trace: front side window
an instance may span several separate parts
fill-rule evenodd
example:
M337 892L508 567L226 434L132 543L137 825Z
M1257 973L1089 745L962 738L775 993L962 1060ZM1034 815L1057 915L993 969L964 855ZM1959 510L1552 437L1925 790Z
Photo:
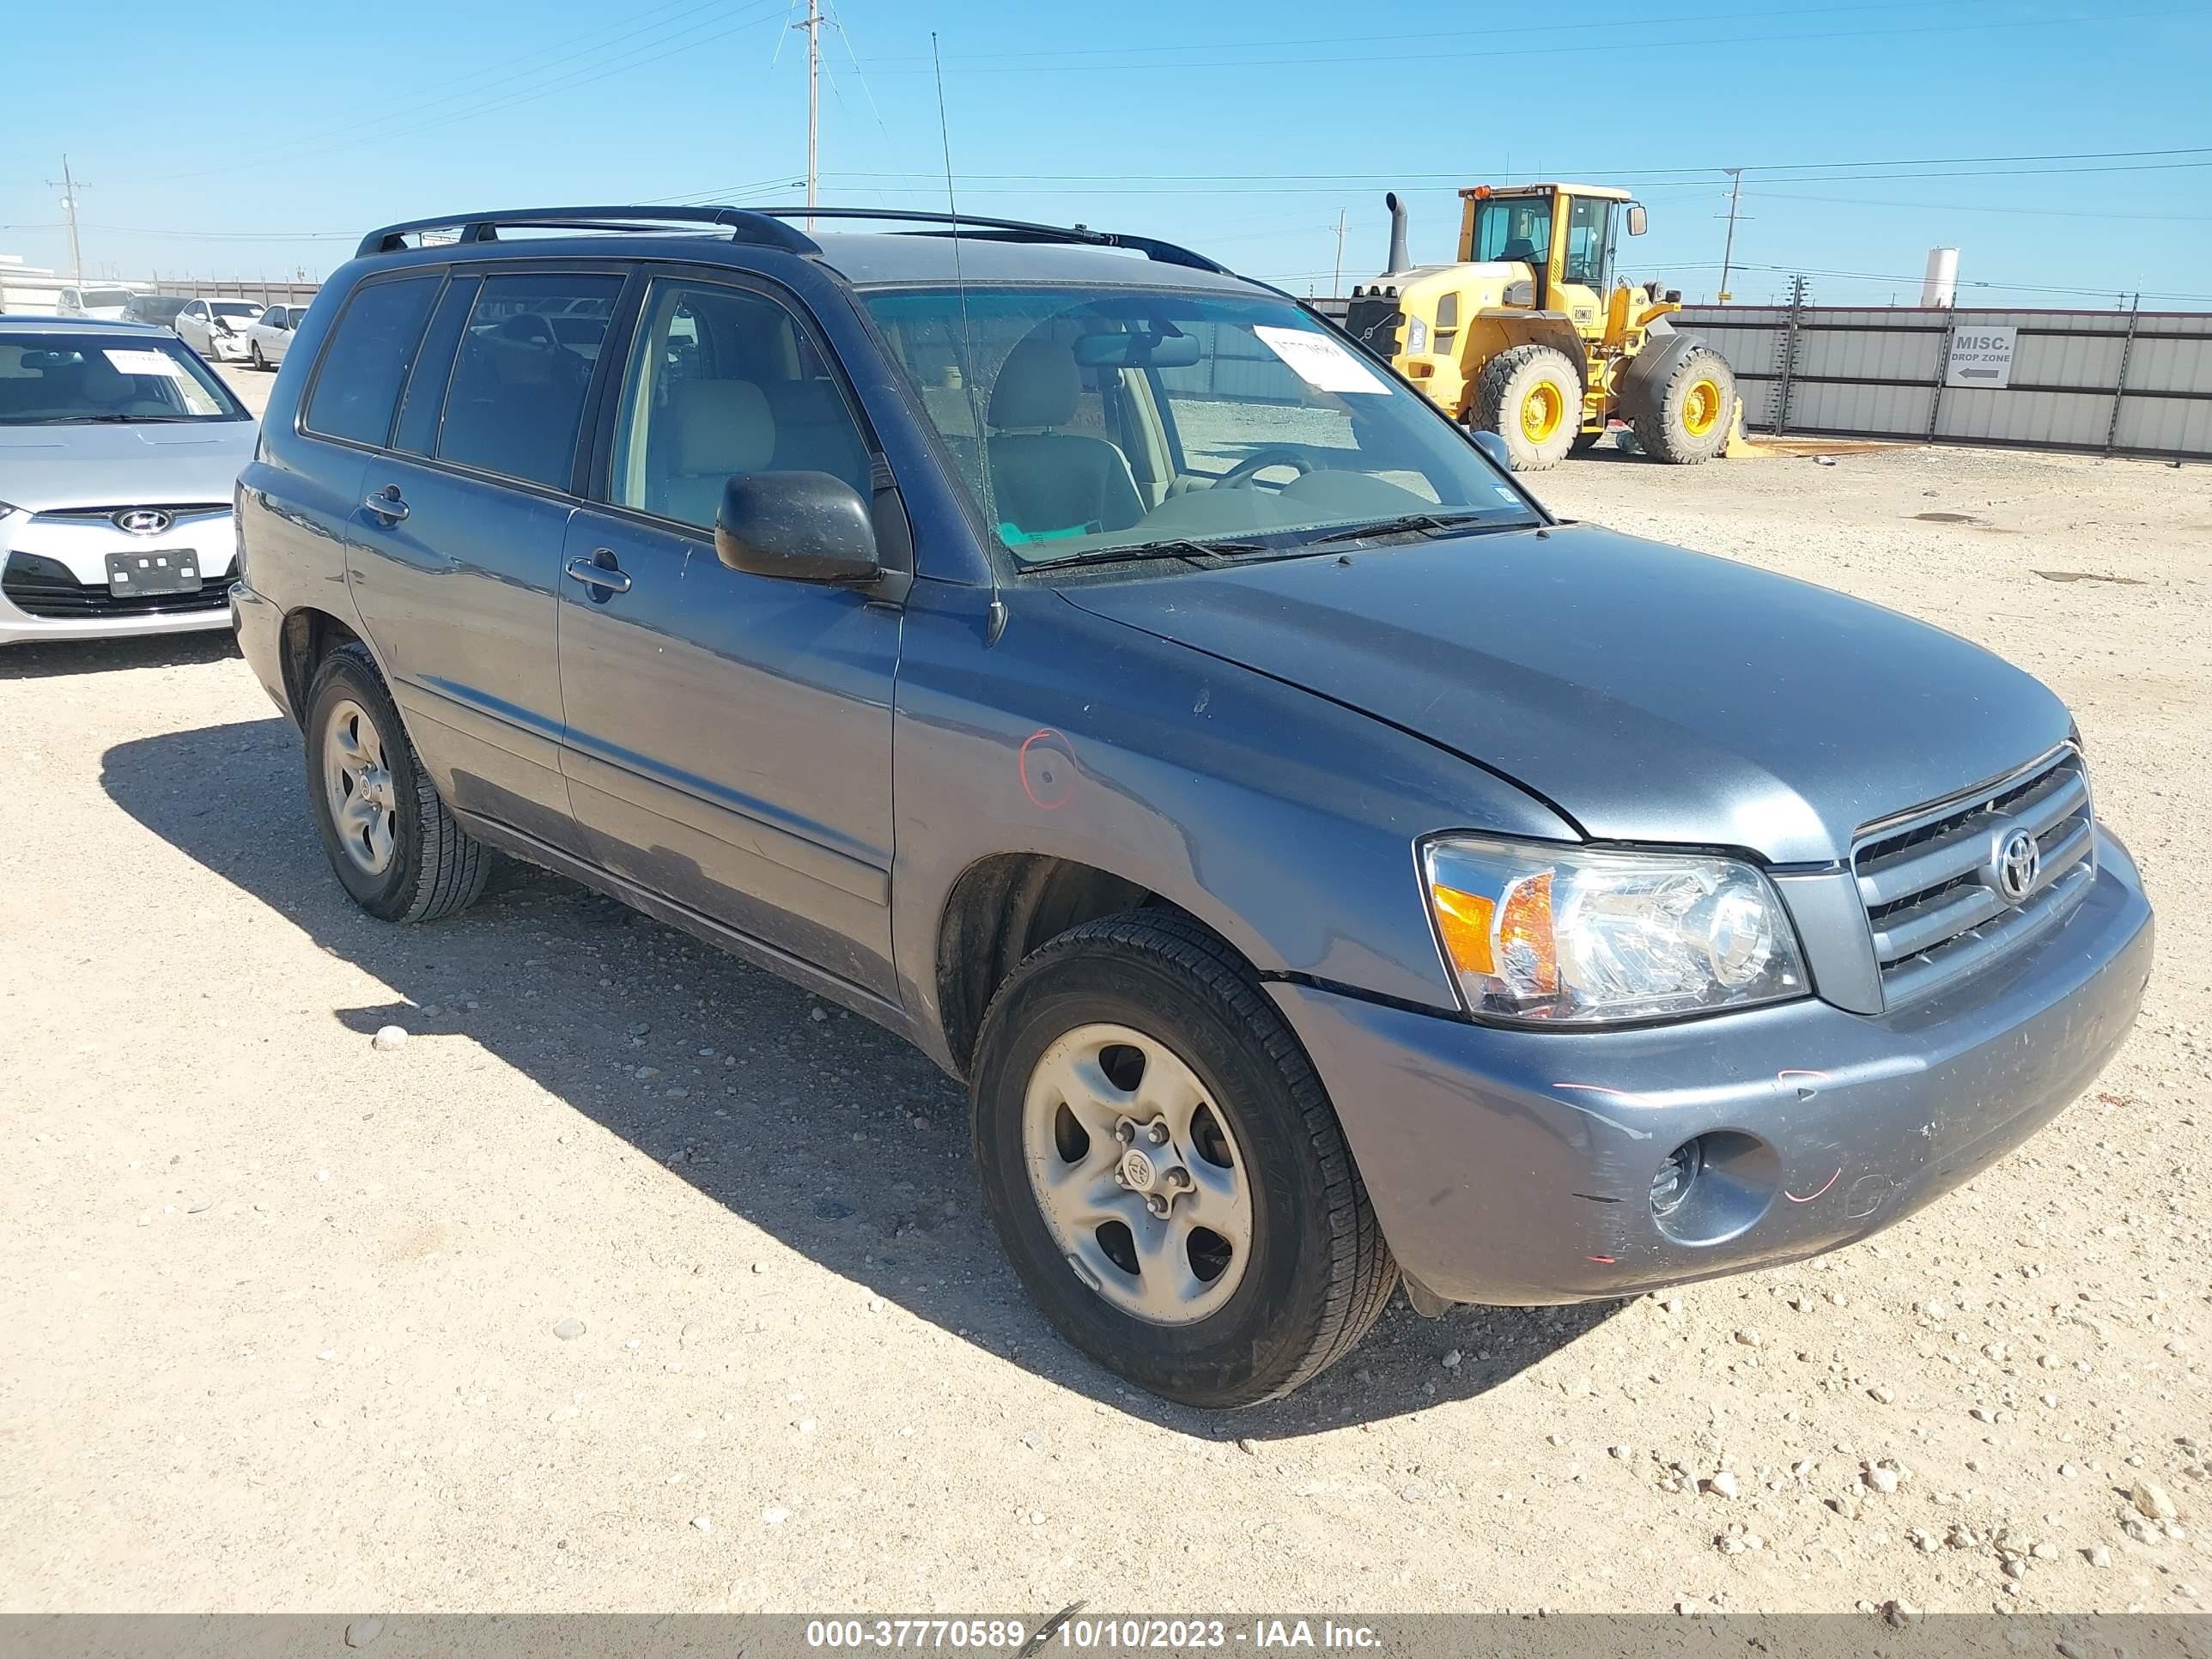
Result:
M392 423L394 407L441 279L436 273L368 283L355 293L332 330L318 371L304 422L310 431L380 447L386 442Z
M563 338L556 321L577 298L615 299L623 280L614 275L531 273L486 277L461 334L446 394L434 453L438 459L558 489L568 489L597 344L587 353Z
M655 283L644 306L622 397L608 488L611 501L686 525L710 529L726 481L733 475L754 471L813 471L834 475L866 499L870 484L869 448L813 337L788 309L763 294L670 280Z
M11 333L0 337L0 425L20 426L161 422L252 418L199 360L178 342L131 336L102 340L77 334L44 336Z
M1334 544L1347 533L1413 519L1424 528L1540 523L1522 496L1425 399L1392 380L1292 303L1255 295L1077 288L994 287L959 295L956 289L878 291L863 299L987 522L1017 559L1030 565L1160 545L1270 553Z
M1572 199L1568 216L1567 240L1563 263L1564 281L1601 289L1607 284L1611 252L1612 228L1616 203L1607 199L1578 197Z
M1474 257L1476 260L1527 264L1534 267L1541 267L1548 261L1552 233L1552 208L1549 196L1524 198L1492 198L1484 203L1478 212Z

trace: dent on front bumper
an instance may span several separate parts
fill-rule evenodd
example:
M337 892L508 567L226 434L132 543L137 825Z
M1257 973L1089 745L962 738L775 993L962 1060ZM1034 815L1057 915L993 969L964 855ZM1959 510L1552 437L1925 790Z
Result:
M1948 993L1889 1015L1857 1015L1814 1000L1643 1030L1578 1033L1487 1028L1285 982L1269 987L1305 1045L1335 1105L1389 1243L1407 1273L1440 1297L1457 1301L1532 1305L1616 1296L1807 1257L1860 1238L1932 1201L2023 1141L2081 1094L2122 1042L2141 1004L2153 951L2153 915L2125 848L2100 830L2099 875L2089 894L2056 931ZM1695 1136L1747 1136L1771 1152L1753 1160L1752 1194L1708 1242L1686 1242L1662 1227L1650 1202L1651 1183L1671 1151Z

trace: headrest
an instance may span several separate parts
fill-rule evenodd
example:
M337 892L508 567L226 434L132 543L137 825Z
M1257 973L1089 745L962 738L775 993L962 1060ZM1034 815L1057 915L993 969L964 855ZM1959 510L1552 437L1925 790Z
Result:
M994 428L1046 428L1065 425L1074 415L1080 390L1080 374L1071 345L1032 337L1017 345L1004 363L991 394L987 412L987 422Z
M659 417L672 436L667 465L673 475L732 474L761 470L769 464L775 448L775 428L768 403L759 387L750 381L730 380L679 380L671 387L667 404Z
M127 378L102 356L88 354L84 362L81 384L83 396L95 404L109 404L118 402L130 396L132 389Z

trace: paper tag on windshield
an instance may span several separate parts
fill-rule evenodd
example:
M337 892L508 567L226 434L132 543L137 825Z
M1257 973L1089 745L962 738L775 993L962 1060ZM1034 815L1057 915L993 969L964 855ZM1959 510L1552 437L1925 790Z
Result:
M187 377L187 372L181 363L166 353L156 349L103 348L103 354L113 368L121 374L135 375L155 375L180 380Z
M1352 353L1327 335L1279 326L1255 325L1254 334L1302 379L1317 389L1340 392L1385 393L1389 387L1358 362Z

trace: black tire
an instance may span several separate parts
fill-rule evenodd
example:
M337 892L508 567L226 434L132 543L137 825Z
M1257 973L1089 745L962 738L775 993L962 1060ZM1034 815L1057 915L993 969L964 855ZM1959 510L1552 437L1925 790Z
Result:
M1640 448L1658 459L1674 465L1698 464L1714 458L1725 447L1733 421L1737 392L1732 369L1717 352L1702 346L1686 352L1632 419Z
M1051 1322L1077 1348L1146 1391L1188 1406L1215 1409L1253 1405L1287 1394L1349 1352L1382 1311L1399 1275L1331 1105L1297 1039L1233 951L1208 930L1180 913L1146 910L1091 921L1052 940L1024 962L986 1012L974 1070L972 1132L985 1202L1020 1279ZM1024 1157L1023 1117L1030 1079L1044 1052L1063 1035L1093 1022L1124 1024L1168 1047L1196 1076L1216 1108L1224 1100L1253 1202L1252 1246L1234 1291L1217 1310L1188 1324L1156 1324L1122 1310L1078 1277L1040 1211Z
M319 665L308 691L302 725L310 806L332 869L356 903L374 916L394 922L431 921L453 915L472 902L483 890L492 859L489 851L460 829L422 768L395 703L366 647L350 641L331 652ZM390 861L380 871L368 869L343 847L324 775L324 748L333 710L347 702L371 720L390 779Z
M252 368L258 371L266 372L270 366L264 359L258 342L252 342L249 346Z
M1568 455L1581 423L1583 390L1580 372L1565 353L1545 344L1524 344L1499 354L1484 368L1469 403L1468 422L1474 428L1496 432L1505 442L1516 472L1551 468ZM1538 422L1534 414L1548 410L1548 419Z

